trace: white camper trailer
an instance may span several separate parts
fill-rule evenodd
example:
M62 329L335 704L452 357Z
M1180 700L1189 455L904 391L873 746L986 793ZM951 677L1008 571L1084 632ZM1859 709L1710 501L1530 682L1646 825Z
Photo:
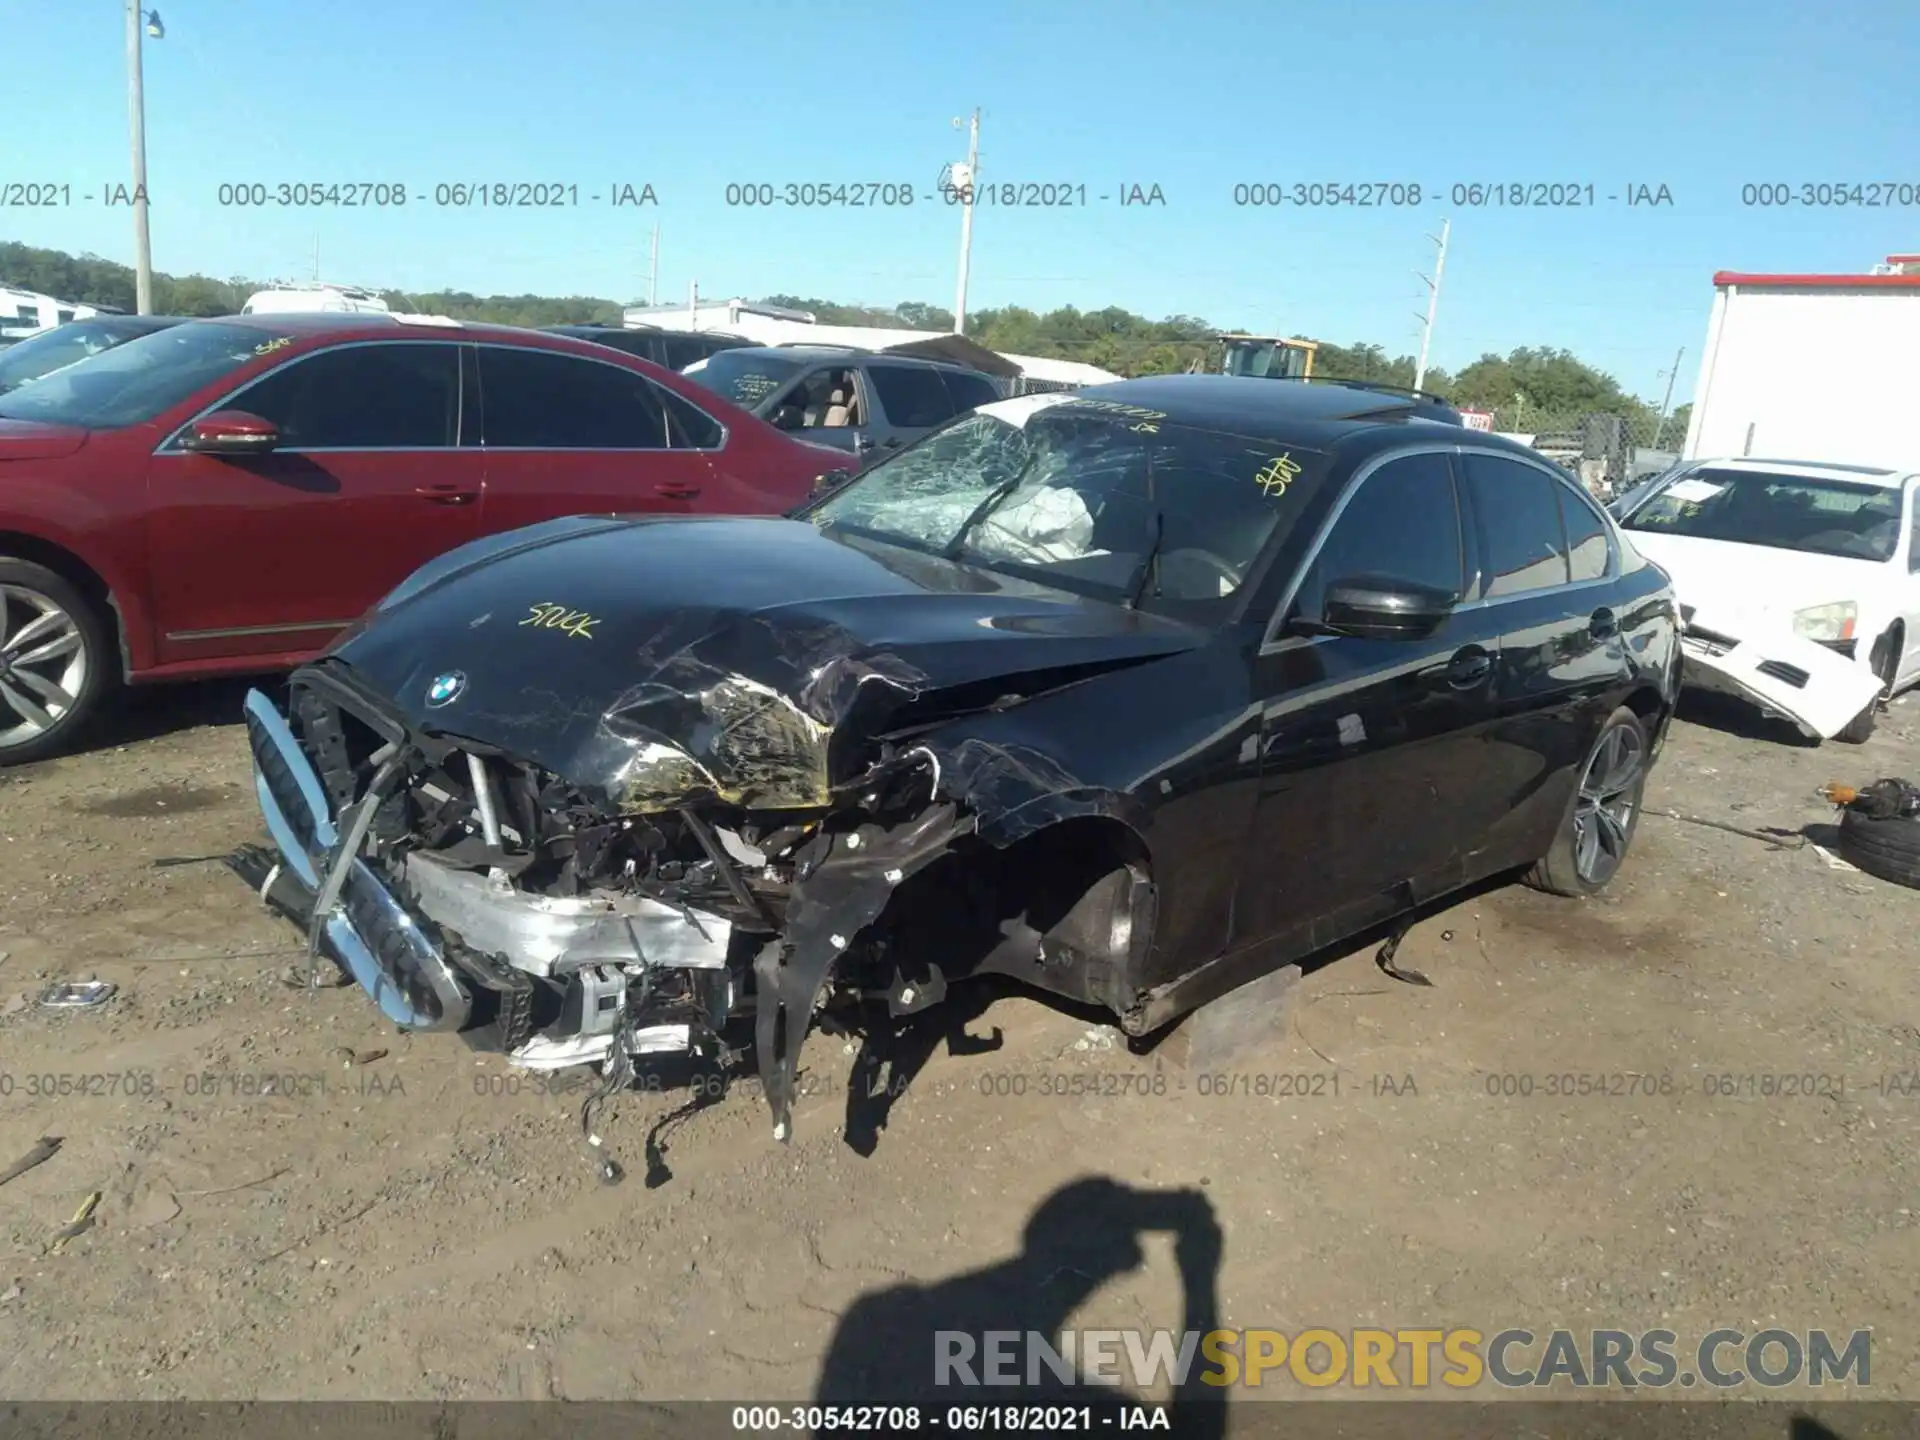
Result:
M97 307L61 301L52 296L8 287L0 287L0 347L28 338L45 330L76 319L92 318L99 313Z

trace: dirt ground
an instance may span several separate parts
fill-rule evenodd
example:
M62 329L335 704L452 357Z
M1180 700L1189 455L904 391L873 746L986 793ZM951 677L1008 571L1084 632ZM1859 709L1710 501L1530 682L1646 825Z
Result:
M0 1188L0 1394L12 1398L805 1399L883 1359L918 1366L912 1324L931 1307L958 1328L1180 1327L1196 1313L1234 1327L1670 1328L1689 1340L1716 1328L1874 1329L1873 1394L1920 1397L1916 1130L1920 1099L1881 1079L1920 1072L1912 994L1920 895L1826 863L1819 854L1649 813L1616 891L1584 905L1507 886L1474 896L1417 925L1398 958L1435 982L1425 989L1384 978L1366 947L1306 975L1275 1034L1214 1078L1129 1049L1093 1018L1015 994L974 1009L956 1054L932 1027L915 1033L930 1056L884 1114L848 1099L851 1045L814 1034L791 1147L777 1145L751 1081L686 1114L687 1092L634 1093L610 1108L602 1127L630 1178L602 1186L580 1141L578 1080L540 1081L445 1036L395 1034L357 989L289 989L297 938L213 858L260 834L234 684L146 694L101 749L0 775L0 1171L45 1135L63 1140L54 1157ZM1729 708L1678 726L1648 792L1649 807L1789 835L1832 822L1816 785L1920 773L1920 700L1910 700L1866 747L1800 745ZM120 987L101 1010L53 1013L36 1003L47 982L94 977ZM1203 1233L1210 1218L1223 1238L1213 1274L1182 1277L1168 1223ZM1834 1076L1844 1093L1780 1095L1766 1076ZM1553 1075L1661 1079L1560 1097ZM57 1246L53 1238L93 1191L102 1194L91 1228ZM1115 1241L1084 1216L1120 1217Z

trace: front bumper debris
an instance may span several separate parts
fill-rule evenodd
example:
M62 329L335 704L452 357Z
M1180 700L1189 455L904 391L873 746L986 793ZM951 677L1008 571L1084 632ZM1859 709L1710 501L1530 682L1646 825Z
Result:
M1828 646L1770 627L1756 637L1735 617L1722 618L1703 608L1688 618L1681 642L1686 664L1685 683L1699 689L1735 695L1785 719L1817 739L1831 739L1872 704L1881 691L1883 682L1864 665Z
M726 1020L732 993L726 966L734 928L725 918L639 896L542 897L517 892L503 876L458 870L417 852L382 856L372 844L348 860L338 902L317 928L322 949L361 985L395 1024L414 1031L463 1030L475 1016L477 999L489 996L509 1063L540 1069L603 1062L621 1037L628 1055L694 1052ZM255 791L277 854L260 887L290 917L309 925L331 870L341 863L342 824L312 757L271 702L257 692L249 694L244 712L255 759ZM650 1017L629 1005L629 990L663 970L699 977L673 994L682 1013ZM689 1012L689 990L701 1001ZM547 1003L533 1004L537 988Z

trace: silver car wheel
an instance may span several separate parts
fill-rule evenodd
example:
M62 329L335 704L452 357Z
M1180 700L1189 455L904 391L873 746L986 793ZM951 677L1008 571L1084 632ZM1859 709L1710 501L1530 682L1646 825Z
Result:
M1574 814L1574 863L1581 880L1598 886L1610 879L1624 860L1645 767L1644 747L1638 731L1623 724L1610 729L1599 742L1582 779Z
M0 752L27 744L61 723L72 711L85 690L90 666L85 637L78 621L49 596L20 584L0 584Z

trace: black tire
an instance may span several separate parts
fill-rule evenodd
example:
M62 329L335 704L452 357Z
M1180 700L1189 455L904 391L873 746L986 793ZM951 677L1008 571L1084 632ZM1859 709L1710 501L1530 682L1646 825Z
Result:
M1875 733L1879 711L1889 697L1896 666L1894 655L1894 637L1891 631L1877 639L1870 654L1872 671L1883 680L1883 690L1848 725L1833 737L1841 743L1858 744L1866 742Z
M1561 896L1583 898L1601 893L1613 879L1626 857L1637 828L1651 756L1645 725L1632 710L1622 707L1610 714L1581 766L1578 786L1549 848L1528 873L1525 881L1535 888ZM1635 759L1630 776L1617 769L1625 751Z
M1864 872L1887 881L1920 889L1920 819L1908 817L1874 818L1846 809L1842 814L1834 847L1835 853Z
M21 604L22 593L49 603L69 618L85 659L84 677L69 704L36 733L26 733L27 718L16 710L5 689L38 703L48 698L40 688L23 686L3 651L0 656L0 768L39 760L64 751L92 722L106 697L116 688L120 677L111 630L94 603L65 577L36 563L0 555L0 585L15 592L7 611ZM0 647L20 628L18 620L0 623ZM48 661L33 668L39 681L46 682ZM28 645L21 653L31 653L35 647Z

